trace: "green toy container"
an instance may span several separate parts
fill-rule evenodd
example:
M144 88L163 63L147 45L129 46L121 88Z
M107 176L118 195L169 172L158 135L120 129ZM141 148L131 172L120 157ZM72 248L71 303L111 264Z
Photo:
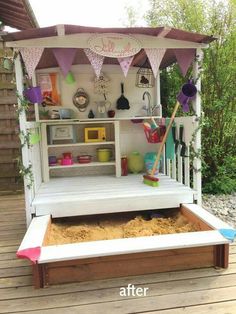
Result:
M128 168L130 172L134 173L138 173L143 171L144 167L144 161L143 157L139 152L135 151L133 151L128 157Z

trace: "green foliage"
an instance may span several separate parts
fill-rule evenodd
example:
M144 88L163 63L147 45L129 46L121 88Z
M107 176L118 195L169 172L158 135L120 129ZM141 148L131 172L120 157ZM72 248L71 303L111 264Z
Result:
M205 193L216 194L224 193L225 194L229 194L236 190L236 157L232 156L227 156L223 161L221 165L218 165L216 172L217 173L213 176L211 175L211 171L208 171L211 169L206 169L205 175L209 174L209 178L207 183L205 183L203 187L203 192Z
M216 193L230 193L236 190L236 184L235 169L236 161L235 157L236 153L236 90L235 86L236 80L236 57L235 53L236 35L236 0L220 1L188 0L170 0L166 1L150 0L150 9L145 16L149 25L154 27L156 26L165 25L194 32L205 33L211 35L217 35L217 40L210 44L208 49L204 49L204 55L202 81L202 107L205 114L205 122L202 131L202 154L204 167L203 170L203 188L205 192ZM173 109L178 91L183 82L182 77L176 64L161 72L162 100L164 115L170 115ZM185 76L190 78L190 72Z

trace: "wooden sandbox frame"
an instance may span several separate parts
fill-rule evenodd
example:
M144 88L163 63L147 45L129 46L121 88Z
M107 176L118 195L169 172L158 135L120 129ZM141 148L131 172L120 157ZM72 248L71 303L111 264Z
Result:
M206 267L217 267L228 268L229 242L217 229L226 228L230 228L228 225L212 215L197 205L193 204L183 204L180 208L181 214L185 216L189 221L198 225L202 231L194 232L162 235L132 238L97 241L70 244L47 246L43 246L46 240L50 229L51 219L50 215L34 218L26 234L18 251L18 256L28 258L35 261L33 265L33 275L35 288L40 288L52 284L66 283L70 282L109 278L177 270Z

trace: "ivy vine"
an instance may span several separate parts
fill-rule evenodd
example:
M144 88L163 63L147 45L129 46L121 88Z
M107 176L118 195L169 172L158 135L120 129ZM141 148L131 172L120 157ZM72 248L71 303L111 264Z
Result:
M200 148L196 150L194 146L194 145L196 141L197 134L202 128L205 124L204 119L204 113L202 112L200 117L196 117L196 121L198 122L198 126L197 127L192 134L190 144L190 159L192 166L193 169L195 173L200 172L201 172L202 169L200 167L199 169L195 168L193 164L194 164L194 159L200 159L202 163L203 161L202 155L202 151Z
M24 166L22 161L20 157L19 159L17 159L19 171L20 175L26 179L27 181L27 185L26 183L27 188L29 188L30 189L33 185L34 181L32 169L32 164L28 164L30 165L27 167Z
M25 178L28 182L26 186L30 189L33 186L34 180L32 169L32 164L31 164L27 167L24 166L21 158L17 159L19 171L20 175ZM18 106L16 109L17 116L19 122L20 115L27 112L29 109L29 104L28 100L17 92L16 94L20 104ZM30 133L31 132L27 131L20 130L18 134L21 142L21 148L25 147L25 146L29 149L31 145L30 142Z

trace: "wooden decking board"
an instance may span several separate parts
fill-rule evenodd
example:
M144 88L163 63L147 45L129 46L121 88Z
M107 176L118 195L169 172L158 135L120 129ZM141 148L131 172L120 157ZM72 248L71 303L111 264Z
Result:
M13 245L9 246L4 246L0 247L0 253L8 253L13 252L15 253L17 251L18 247L17 245Z
M21 266L12 268L4 268L0 269L0 278L14 277L18 276L31 275L32 273L32 269L30 265L26 263L25 266Z
M87 298L91 299L95 303L99 303L100 296L97 292L97 288L95 288L91 285L89 290L82 288L78 285L61 285L55 286L49 289L44 289L36 290L29 286L27 287L20 287L16 289L9 288L5 289L1 289L0 300L10 300L22 298L35 297L41 297L41 306L52 296L61 294L65 300L72 294L76 294L79 303L83 304L87 302ZM138 285L143 288L149 286L149 291L148 296L154 296L169 295L179 293L184 293L184 292L205 290L206 283L208 285L208 289L215 289L234 286L236 279L236 274L227 275L227 280L221 276L221 277L211 279L210 277L205 278L185 279L177 281L179 286L175 287L172 282L164 282L154 283L146 282L142 284ZM117 294L121 285L116 285L113 287L107 288L105 282L100 289L105 299L110 302L121 298ZM66 305L70 306L70 302ZM134 297L128 297L131 299Z
M233 314L235 313L236 305L236 301L228 301L230 302L225 302L219 303L217 302L213 304L200 305L181 308L172 309L148 312L139 312L139 314L156 314L154 313L161 314ZM44 311L41 313L45 313Z
M19 217L24 222L24 206L22 201L17 211L8 216L3 225L0 224L0 230L5 231L8 221L10 232L3 235L7 237L0 240L0 313L25 313L30 312L46 314L61 313L101 314L152 313L174 314L181 313L221 314L225 313L234 314L236 310L236 244L230 245L230 266L227 270L208 268L170 272L105 280L58 285L35 291L31 284L31 271L30 262L23 260L17 260L14 253L22 238L17 232L22 229L17 228ZM142 287L149 287L148 297L140 297L120 298L119 293L119 288L130 283ZM4 213L1 208L6 208L10 212L10 204L16 209L19 200L18 196L12 196L9 201L4 197L8 204L4 205L4 199L0 197L0 221Z
M156 296L134 298L125 298L120 297L120 300L112 301L105 301L106 299L103 294L103 291L96 292L96 296L99 297L99 302L94 302L90 299L88 301L88 292L86 292L87 297L83 302L85 304L77 305L73 304L78 303L82 300L77 300L77 295L69 294L67 301L68 301L69 305L63 306L65 302L64 296L61 296L60 303L62 306L57 302L55 296L48 298L48 303L44 304L43 299L44 297L25 299L11 300L11 302L5 301L0 302L0 306L5 309L0 313L13 313L17 308L18 312L27 311L34 311L34 313L61 313L70 314L74 313L99 314L117 314L140 313L150 311L170 309L200 305L204 305L212 303L226 302L231 301L229 302L235 301L236 287L226 287L228 288L223 288L200 291L194 291ZM118 295L119 291L115 294Z
M32 289L32 275L24 275L26 276L8 277L4 278L0 278L0 289L1 289L11 288L15 290L16 290L16 286L18 290L18 288L24 286L31 286ZM0 294L1 294L1 290L0 290Z

